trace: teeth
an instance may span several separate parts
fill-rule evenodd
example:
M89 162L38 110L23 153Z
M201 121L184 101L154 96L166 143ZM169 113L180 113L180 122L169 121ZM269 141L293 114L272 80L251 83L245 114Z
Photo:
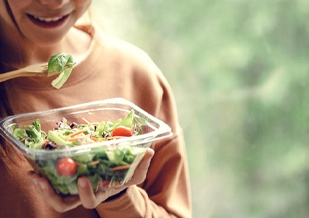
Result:
M63 17L59 17L47 18L35 17L34 15L34 18L40 20L40 21L49 22L54 22L59 20Z

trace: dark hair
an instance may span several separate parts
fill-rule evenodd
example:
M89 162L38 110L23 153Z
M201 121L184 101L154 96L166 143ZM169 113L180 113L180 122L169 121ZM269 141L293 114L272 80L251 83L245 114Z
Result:
M1 83L0 84L0 119L4 118L4 117L12 114L12 111L10 105L8 101L6 88L4 82L3 82ZM1 163L1 159L6 158L8 157L7 152L7 146L5 140L1 135L0 137L0 161ZM1 62L0 63L0 73L3 73L3 66Z
M5 0L4 2L6 10L11 19L15 26L18 30L20 33L22 35L20 30L18 26L14 16L11 9L9 4L8 1L9 0Z
M1 82L0 85L0 119L13 114L11 107L8 100L6 86L5 87L5 82ZM0 164L2 161L2 159L7 159L11 160L9 156L8 155L8 146L6 143L4 138L2 137L0 137ZM15 19L13 15L10 7L7 0L5 0L4 3L7 11L12 21L17 28L19 32L20 32ZM3 64L0 59L0 73L4 73L4 68ZM6 42L0 42L0 44L4 43ZM0 51L1 53L1 49Z
M6 86L5 87L5 82L1 82L3 83L0 83L0 118L2 118L6 116L14 114L13 113L10 104L8 100ZM21 35L22 35L20 29L19 29L16 21L10 6L8 2L8 0L4 0L4 3L6 10L12 21ZM4 73L4 71L3 62L2 64L0 60L0 73ZM0 41L0 47L4 47L3 42ZM4 54L0 52L1 56Z
M8 100L7 96L7 92L5 84L5 82L1 82L3 83L0 83L0 118L2 118L9 115L12 115L13 113ZM23 35L22 34L13 15L12 11L8 2L8 0L4 0L5 7L7 12L11 19L13 23L21 35ZM4 73L4 67L2 62L0 60L0 73ZM1 42L4 43L6 42Z

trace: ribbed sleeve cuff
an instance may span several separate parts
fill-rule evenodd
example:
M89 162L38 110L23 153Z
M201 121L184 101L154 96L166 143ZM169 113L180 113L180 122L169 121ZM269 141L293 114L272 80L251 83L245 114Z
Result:
M122 195L112 200L101 203L96 209L100 216L103 217L111 217L115 218L132 217L136 218L141 217L145 217L146 209L146 205L145 200L143 195L145 195L144 191L139 188L136 186L132 186L126 189L128 190Z

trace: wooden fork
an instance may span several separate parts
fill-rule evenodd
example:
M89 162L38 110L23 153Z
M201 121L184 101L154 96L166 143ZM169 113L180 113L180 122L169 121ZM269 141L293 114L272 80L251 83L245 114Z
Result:
M3 82L14 78L21 77L49 77L60 73L58 72L54 72L50 73L46 70L48 70L48 64L47 62L45 63L30 65L24 68L0 74L0 82ZM91 44L89 48L86 53L85 53L81 56L74 58L75 63L76 62L75 66L84 61L88 56L92 50L93 46L94 46L95 40L92 40Z
M27 66L27 67L12 71L3 73L4 74L0 74L0 82L3 82L8 80L11 79L19 77L48 77L53 75L58 74L58 72L52 73L48 73L47 68L47 63L42 63L44 64L36 64Z

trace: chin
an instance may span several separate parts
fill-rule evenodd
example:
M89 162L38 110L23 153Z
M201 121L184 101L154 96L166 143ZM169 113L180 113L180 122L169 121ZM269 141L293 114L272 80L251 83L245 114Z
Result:
M29 41L33 42L30 44L34 44L34 46L47 47L54 47L58 45L63 39L64 35L54 36L48 35L50 36L37 36L32 39L29 39Z

